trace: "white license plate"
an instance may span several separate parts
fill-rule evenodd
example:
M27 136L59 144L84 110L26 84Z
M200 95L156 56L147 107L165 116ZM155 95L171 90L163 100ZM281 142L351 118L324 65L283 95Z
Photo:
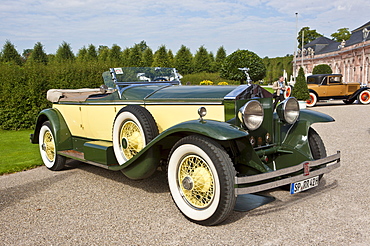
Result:
M319 176L316 176L305 180L293 183L291 183L290 190L290 194L294 194L311 188L318 186L319 182Z

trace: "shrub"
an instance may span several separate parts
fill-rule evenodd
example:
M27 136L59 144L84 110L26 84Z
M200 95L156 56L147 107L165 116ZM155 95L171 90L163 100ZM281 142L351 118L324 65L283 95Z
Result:
M292 94L294 94L292 95L298 99L296 100L304 100L304 101L309 99L309 93L306 81L304 72L302 67L300 67L297 78L296 77L296 82L294 86Z
M321 65L316 65L313 70L312 73L313 74L332 74L332 70L330 66L326 64L319 64Z

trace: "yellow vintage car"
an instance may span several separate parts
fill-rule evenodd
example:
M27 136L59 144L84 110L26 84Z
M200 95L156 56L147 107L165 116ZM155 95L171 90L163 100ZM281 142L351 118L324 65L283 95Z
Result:
M342 83L342 74L317 74L315 75L311 75L307 77L307 83L309 91L310 97L306 103L308 107L312 107L316 105L319 100L343 99L343 103L350 104L357 100L363 104L370 104L370 88L366 87L361 87L360 83Z
M166 171L170 192L177 207L189 220L204 225L215 225L224 221L233 210L238 196L257 192L277 187L290 185L290 193L294 194L317 186L322 176L340 165L340 152L327 156L323 141L311 125L318 122L333 122L333 118L324 114L308 110L300 110L296 98L288 98L273 110L272 94L257 85L249 84L234 86L182 86L176 68L131 68L119 67L103 73L105 84L98 89L53 89L48 91L48 99L53 102L53 107L40 112L36 122L35 131L31 136L31 143L38 144L42 159L47 168L54 171L63 170L67 157L115 171L120 171L129 178L134 179L148 178L158 169Z

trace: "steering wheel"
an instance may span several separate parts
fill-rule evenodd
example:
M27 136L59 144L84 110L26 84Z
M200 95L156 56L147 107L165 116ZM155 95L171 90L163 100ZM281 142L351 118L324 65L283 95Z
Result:
M162 77L158 77L153 80L154 81L168 81L168 79Z

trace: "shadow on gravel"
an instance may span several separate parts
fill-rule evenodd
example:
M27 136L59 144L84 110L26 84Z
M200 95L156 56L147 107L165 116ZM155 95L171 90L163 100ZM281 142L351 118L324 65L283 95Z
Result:
M63 180L74 174L73 173L65 172L58 175L47 178L41 180L37 180L21 185L1 190L0 191L0 211L7 207L11 206L16 203L22 200L27 199L35 195L48 189L51 185Z
M119 171L115 171L109 170L99 167L81 162L73 160L66 166L66 169L79 169L92 174L100 176L103 178L107 179L137 188L138 188L150 193L166 193L170 191L167 184L167 177L165 173L160 171L156 171L151 177L145 179L139 180L134 180L127 178L124 174Z
M287 200L282 200L276 199L273 201L267 202L268 205L264 206L260 206L255 208L252 210L246 212L242 212L234 211L231 215L229 219L224 224L229 224L239 220L246 216L251 217L259 216L271 213L275 213L288 208L296 204L303 203L323 194L324 193L329 192L333 189L338 188L338 183L336 179L333 183L327 185L325 179L323 179L318 187L293 195L290 195ZM270 197L274 199L273 192L278 191L282 191L280 188L278 188L267 191L258 193L258 194L264 197ZM287 193L290 191L286 191Z

